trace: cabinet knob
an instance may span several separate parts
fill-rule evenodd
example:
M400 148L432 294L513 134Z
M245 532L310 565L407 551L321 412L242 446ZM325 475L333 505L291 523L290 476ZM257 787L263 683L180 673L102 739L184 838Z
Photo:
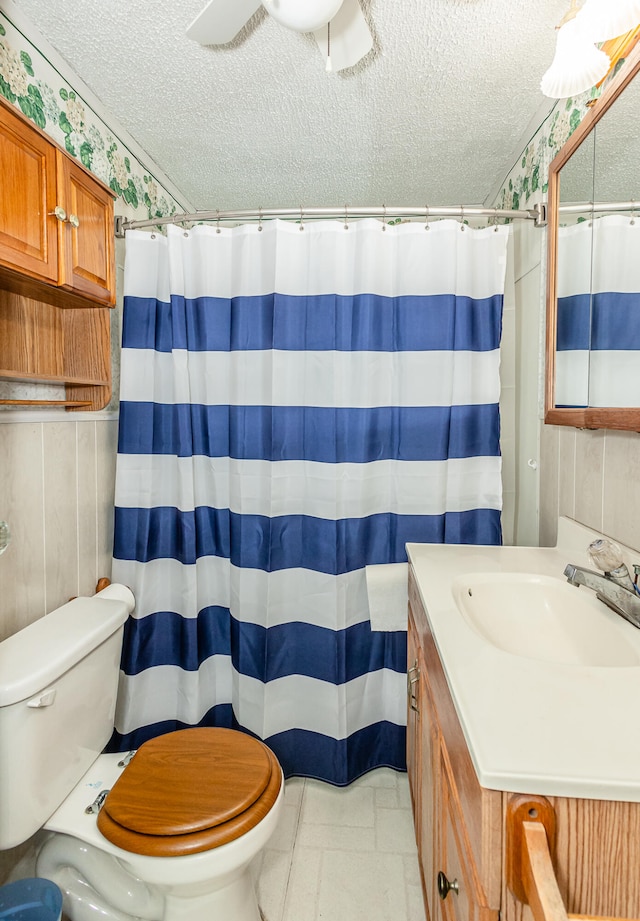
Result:
M53 211L48 213L49 216L55 216L58 220L62 222L66 221L67 217L65 209L60 206L56 206Z
M459 885L457 879L449 881L443 871L438 871L437 882L438 893L441 900L445 900L451 891L457 895L459 894Z
M80 223L78 216L72 213L69 216L68 221L74 228L78 228Z

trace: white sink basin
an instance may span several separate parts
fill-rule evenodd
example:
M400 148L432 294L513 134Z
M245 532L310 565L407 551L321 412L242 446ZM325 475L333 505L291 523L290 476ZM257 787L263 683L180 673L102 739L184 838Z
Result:
M453 582L452 589L456 604L469 625L492 645L510 654L565 665L631 667L640 665L640 654L626 632L636 629L610 610L588 589L575 587L560 579L528 573L495 573L472 573L457 577Z

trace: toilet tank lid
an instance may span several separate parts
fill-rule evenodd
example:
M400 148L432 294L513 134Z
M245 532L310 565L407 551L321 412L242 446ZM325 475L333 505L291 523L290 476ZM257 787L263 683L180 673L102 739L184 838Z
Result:
M44 690L89 653L116 632L123 624L136 604L132 594L125 586L111 586L106 590L92 597L79 597L56 609L0 643L0 707L20 702Z

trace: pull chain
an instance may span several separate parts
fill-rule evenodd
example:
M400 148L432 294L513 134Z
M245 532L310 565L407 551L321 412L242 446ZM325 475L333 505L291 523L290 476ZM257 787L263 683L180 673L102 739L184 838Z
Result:
M326 72L332 72L331 51L331 44L330 33L331 25L330 20L327 24L327 49Z

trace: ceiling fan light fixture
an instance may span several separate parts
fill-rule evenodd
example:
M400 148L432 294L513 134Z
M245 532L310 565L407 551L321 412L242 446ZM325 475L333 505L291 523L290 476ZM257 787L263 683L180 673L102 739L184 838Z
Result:
M593 42L603 42L625 34L640 24L640 0L586 0L576 17L584 33L590 37Z
M282 25L294 31L303 32L315 32L334 18L342 5L343 0L306 0L302 2L298 0L261 0L262 4L271 16Z
M577 16L564 23L558 31L556 51L552 64L542 78L541 89L545 96L558 99L576 95L589 89L600 81L607 73L611 64L609 56L595 46L594 42L584 30Z

